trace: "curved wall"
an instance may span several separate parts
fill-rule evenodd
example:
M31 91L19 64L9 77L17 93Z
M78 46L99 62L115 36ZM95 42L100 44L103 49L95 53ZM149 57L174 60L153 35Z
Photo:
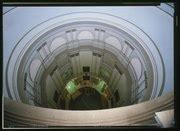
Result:
M55 126L59 127L64 126L152 126L157 127L158 125L155 120L155 113L164 110L172 109L174 105L174 97L172 92L170 92L165 95L152 100L134 105L118 108L97 110L85 111L76 111L68 110L68 111L53 109L49 109L40 107L36 107L21 103L5 98L5 127L7 127L13 125L16 127L37 127L41 126L42 127ZM168 121L168 116L167 119Z

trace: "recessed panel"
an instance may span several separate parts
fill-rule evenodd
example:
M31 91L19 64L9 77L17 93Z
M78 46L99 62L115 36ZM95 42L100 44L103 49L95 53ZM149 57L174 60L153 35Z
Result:
M117 40L119 39L113 36L111 36L105 39L105 41L106 43L111 45L115 47L120 50L122 49L120 42L121 41Z
M55 39L54 39L51 44L50 49L51 53L52 52L56 49L67 42L66 41L64 38L60 37L59 37Z
M84 39L94 39L94 38L93 34L89 31L83 31L79 33L78 38L79 40Z
M30 65L30 76L33 81L34 81L36 75L39 68L41 64L41 61L37 59L36 59L32 61Z
M142 66L141 68L141 63L139 59L137 58L133 58L131 61L131 63L133 66L135 70L136 74L139 80L139 77L140 79L142 68L141 70Z

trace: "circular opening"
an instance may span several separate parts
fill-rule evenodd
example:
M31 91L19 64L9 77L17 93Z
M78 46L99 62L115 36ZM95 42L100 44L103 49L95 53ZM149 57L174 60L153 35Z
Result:
M33 98L34 105L62 109L60 103L65 104L64 109L68 109L71 97L78 90L79 86L88 86L90 87L97 86L99 81L102 80L105 82L107 87L103 96L105 96L107 100L107 107L110 108L124 106L137 103L151 98L151 94L157 94L153 88L157 86L159 77L156 63L151 52L142 42L135 39L134 36L129 34L123 30L121 30L121 26L117 27L104 23L88 21L74 22L59 26L56 27L44 33L42 37L37 38L35 42L30 46L28 52L21 58L20 65L16 71L13 75L17 75L27 74L23 85L18 78L17 84L14 82L17 89L25 94L20 96L23 101L26 97L26 103L32 103ZM38 58L41 63L40 67L37 65L31 64L30 72L28 72L29 62L27 61L33 61ZM55 36L53 37L54 32L60 32L60 37ZM76 77L80 81L79 83L75 82L72 84ZM28 80L33 76L33 82ZM26 64L22 64L23 60L27 62ZM61 100L63 95L66 99ZM92 82L96 80L96 83Z

